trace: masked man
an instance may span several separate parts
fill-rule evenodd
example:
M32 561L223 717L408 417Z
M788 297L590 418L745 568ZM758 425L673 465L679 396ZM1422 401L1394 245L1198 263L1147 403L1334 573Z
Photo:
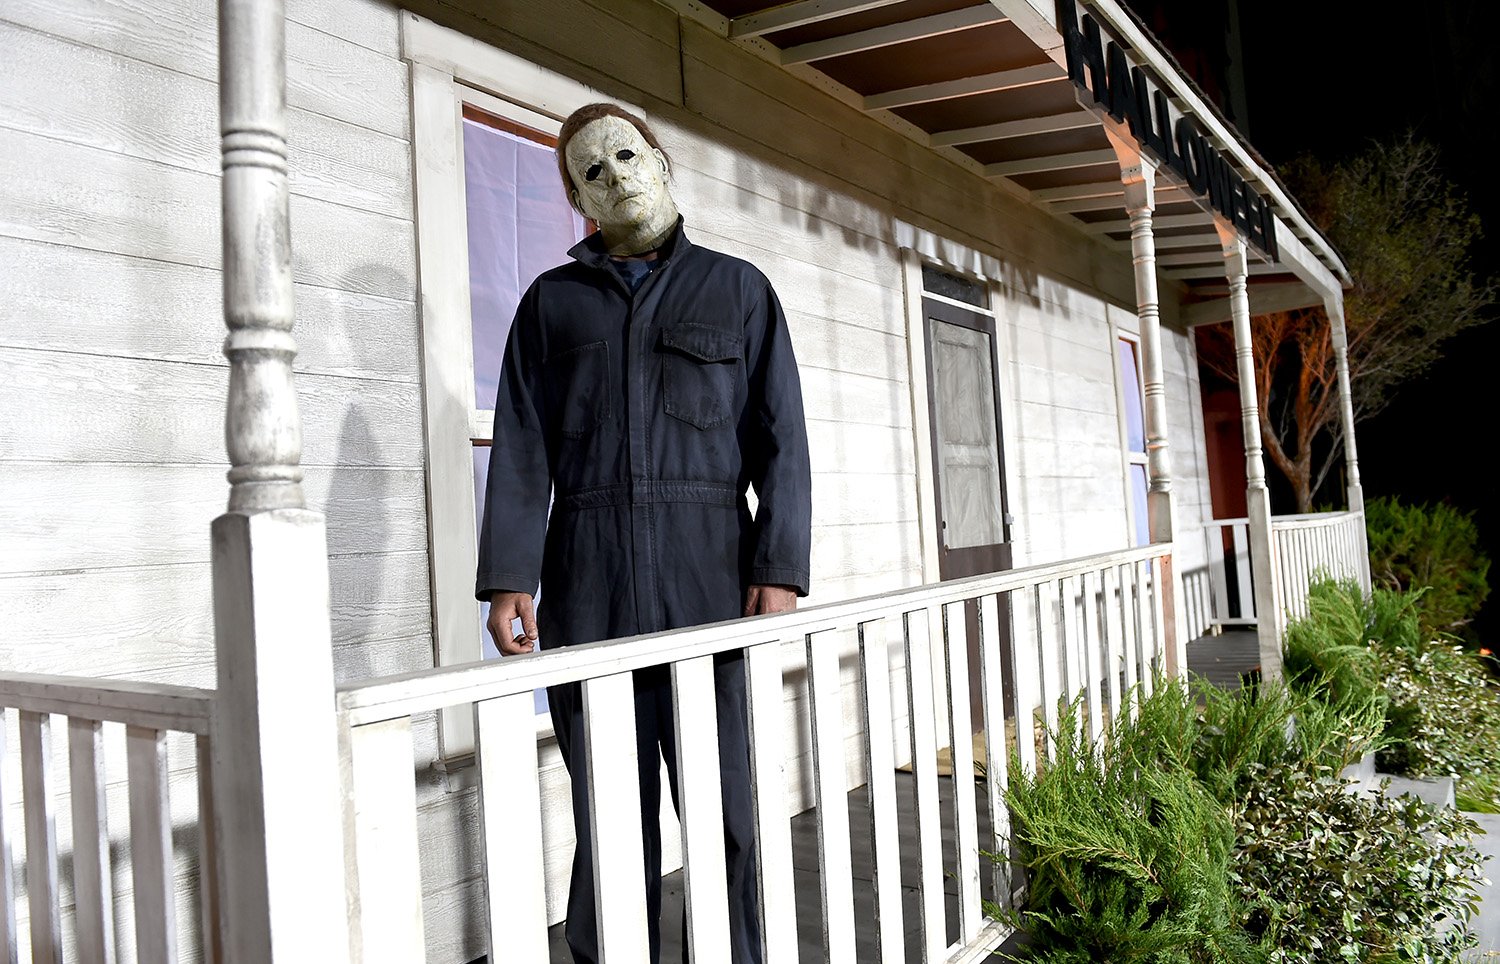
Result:
M582 643L794 608L809 584L810 471L798 372L781 306L765 276L747 262L691 244L667 186L668 160L643 120L613 105L591 104L573 113L560 130L558 153L562 180L574 207L600 228L568 252L575 261L542 274L523 296L511 331L500 376L478 566L477 596L492 603L489 628L503 654ZM717 706L733 962L747 964L761 960L742 655L734 652L716 660ZM676 803L677 755L668 667L636 672L636 722L652 961L660 958L659 752L668 766ZM566 933L576 963L593 964L598 958L581 686L552 687L548 696L559 747L571 777L576 838ZM540 581L543 603L535 614L531 599ZM753 516L746 500L751 487L758 498ZM524 632L511 636L516 617Z

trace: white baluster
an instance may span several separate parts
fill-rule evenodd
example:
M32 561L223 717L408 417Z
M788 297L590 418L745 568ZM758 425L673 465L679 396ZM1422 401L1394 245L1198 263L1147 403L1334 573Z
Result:
M679 816L683 849L689 960L697 964L730 959L730 941L718 735L714 657L706 656L674 663L671 668L678 763Z
M132 881L134 890L137 960L173 964L177 959L177 946L172 837L167 777L167 751L164 731L130 726L126 735L129 782Z
M199 816L199 863L200 911L202 920L204 957L207 964L222 964L226 959L223 946L222 907L220 888L218 810L212 775L212 743L210 735L201 735L196 739Z
M530 691L474 703L476 742L476 767L478 772L490 960L546 961L549 956L534 699Z
M921 610L903 615L905 651L908 670L907 693L916 805L919 908L923 932L921 964L937 964L946 958L947 941L941 845L940 812L936 766L936 738L930 662L933 628L940 625L940 617L931 610Z
M348 888L350 892L352 957L361 964L417 964L425 959L414 760L410 717L399 718L347 728L344 739L346 830L350 851Z
M50 714L20 711L20 736L26 845L26 878L29 897L31 943L33 964L61 964L63 958L59 903L56 835L53 792L51 727Z
M881 964L896 964L905 960L897 801L896 797L890 683L889 620L882 619L858 624L861 671L862 718L866 734L865 748L871 830L870 842L875 896L875 931Z
M794 881L785 774L784 691L781 645L772 641L746 649L747 698L750 736L751 766L761 920L765 964L797 964L799 956L794 893Z
M855 927L853 906L852 873L842 729L842 716L836 636L831 631L806 636L809 717L811 722L823 923L824 960L834 964L855 961Z
M973 731L970 694L968 622L965 602L943 606L943 640L947 658L946 689L951 740L952 782L954 796L955 834L960 942L966 943L976 935L983 925L981 902L976 801L974 790Z
M987 595L979 599L980 646L980 679L986 738L985 778L984 787L992 838L986 849L1000 856L1009 852L1009 811L1004 801L1004 793L1008 785L1008 757L1006 735L1006 708L1004 696L1004 656L1001 650L1002 622L998 596ZM994 899L1001 907L1010 907L1012 900L1011 864L993 860L991 868ZM1020 682L1012 675L1011 682L1017 701L1016 714L1018 741L1022 730L1019 724L1022 715L1030 716L1030 711L1021 698Z
M112 881L103 766L103 735L101 722L84 719L69 719L69 761L73 838L73 876L75 896L75 927L78 953L83 960L111 964L115 959Z
M14 896L14 867L8 819L8 809L9 795L6 787L8 722L6 710L0 708L0 953L7 964L18 964L18 935L16 927Z
M648 961L649 957L643 874L643 847L639 817L641 808L632 674L625 673L585 680L583 686L590 817L593 842L596 913L601 964Z

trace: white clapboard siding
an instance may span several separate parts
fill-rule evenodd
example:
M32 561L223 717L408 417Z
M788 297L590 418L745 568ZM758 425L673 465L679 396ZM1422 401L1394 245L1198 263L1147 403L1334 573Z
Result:
M808 416L807 427L812 465L815 472L828 473L848 468L863 472L877 468L902 474L915 474L915 451L911 431L898 426L866 425Z
M218 217L219 179L215 176L0 128L0 235L210 267L218 266L220 246ZM302 282L389 297L414 298L414 238L411 221L294 195L289 208L293 233L293 271Z
M814 473L812 480L814 525L842 525L878 522L914 522L917 518L916 481L912 474L863 474Z
M208 561L208 525L223 510L226 490L222 468L207 466L156 466L98 465L85 473L61 473L49 464L15 463L0 471L0 529L7 537L0 545L0 574ZM334 469L309 468L304 483L309 505L328 513L329 552L336 555L426 549L425 502L421 470L342 467Z
M286 16L288 21L306 26L364 47L385 57L394 58L399 57L400 43L397 21L390 5L380 0L286 0Z
M788 326L791 333L799 367L843 371L901 382L907 380L907 370L904 333L892 333L793 311L788 313Z
M83 249L73 246L0 237L0 319L0 345L223 366L222 280L216 269ZM296 310L297 372L414 383L419 381L419 342L413 302L300 283L294 288Z
M216 173L220 167L217 83L0 22L0 42L7 51L8 82L0 91L0 114L6 125L56 139L206 173ZM288 171L291 192L380 213L411 216L410 149L405 139L305 110L291 110L287 115ZM68 71L57 71L58 63L69 63Z
M177 0L132 0L128 3L93 0L59 5L49 0L9 0L4 19L27 27L214 82L218 82L217 19L213 6ZM405 67L392 57L293 21L288 23L286 34L288 105L364 126L396 137L407 138L409 126ZM374 29L394 28L397 9L359 3L339 12L347 19L361 18Z
M105 462L145 463L153 462L221 464L224 460L223 409L227 394L228 368L146 361L62 352L0 348L0 366L8 375L0 384L0 411L22 415L0 421L0 452L23 453L28 460L97 464ZM398 382L305 375L296 380L299 408L304 421L303 466L422 466L421 393L417 386ZM35 413L71 411L90 413L85 432L73 421L34 417Z

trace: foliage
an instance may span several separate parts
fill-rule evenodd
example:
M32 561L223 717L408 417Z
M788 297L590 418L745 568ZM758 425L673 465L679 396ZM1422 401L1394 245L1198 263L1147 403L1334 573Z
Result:
M1021 860L1029 869L1030 899L1018 922L1037 943L1029 959L1050 964L1089 964L1096 961L1189 964L1253 960L1252 947L1235 925L1243 914L1231 894L1228 874L1234 835L1226 810L1186 770L1109 764L1081 737L1075 707L1069 707L1058 722L1055 759L1031 778L1017 769L1006 792ZM1161 698L1169 710L1184 705L1180 694Z
M1490 561L1482 550L1473 515L1443 504L1408 505L1393 498L1377 498L1366 501L1366 518L1373 578L1391 589L1406 592L1423 589L1417 608L1425 637L1460 632L1477 615L1489 591L1487 579Z
M1281 171L1312 219L1342 255L1354 284L1344 297L1351 395L1356 421L1370 417L1390 403L1400 385L1427 369L1440 356L1443 343L1462 330L1487 321L1497 295L1491 284L1475 279L1468 256L1481 227L1467 200L1443 174L1436 148L1409 137L1390 143L1375 143L1353 157L1332 164L1306 155ZM1320 306L1258 316L1252 334L1263 440L1270 459L1292 484L1299 511L1306 511L1339 456L1343 434L1337 365L1327 312ZM1232 333L1226 324L1201 328L1200 359L1229 381L1237 382Z
M1338 705L1349 705L1371 701L1384 702L1382 672L1377 656L1367 643L1371 614L1360 589L1352 584L1346 587L1328 580L1320 580L1309 587L1308 614L1286 627L1283 644L1283 670L1290 685L1299 692L1318 695L1322 701Z
M1255 907L1247 926L1262 937L1275 964L1319 964L1326 961L1374 962L1397 961L1459 962L1462 951L1478 944L1466 924L1477 911L1483 856L1467 843L1479 828L1454 810L1432 810L1417 798L1355 793L1329 767L1255 766L1248 793L1238 817L1236 853L1232 876L1243 900Z
M1327 703L1325 687L1306 697L1282 685L1263 685L1252 695L1160 682L1131 717L1122 717L1096 748L1082 739L1075 706L1060 715L1055 758L1028 776L1016 762L1007 794L1014 841L1032 882L1027 907L1012 916L1034 941L1025 959L1053 964L1096 962L1224 962L1449 961L1469 940L1466 927L1435 937L1440 919L1468 920L1479 859L1466 840L1474 828L1456 814L1432 814L1418 802L1354 794L1336 774L1373 744L1382 725L1384 702L1372 699Z

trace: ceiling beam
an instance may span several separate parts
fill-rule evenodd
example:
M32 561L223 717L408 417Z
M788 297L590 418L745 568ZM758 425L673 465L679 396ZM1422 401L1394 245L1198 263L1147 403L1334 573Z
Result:
M731 19L728 25L728 37L734 40L742 40L877 8L894 4L901 0L798 0Z
M1111 149L1106 149L1051 155L987 164L984 170L986 177L1009 176L1070 169L1105 164L1118 164L1118 155Z
M1204 265L1200 267L1165 268L1162 273L1172 277L1185 280L1200 279L1226 279L1224 264ZM1287 266L1276 264L1255 263L1248 266L1249 277L1291 273Z
M974 127L932 133L931 141L934 146L940 147L992 141L1024 136L1061 132L1098 126L1098 118L1089 111L1072 111L1066 113L1026 118Z
M1204 226L1211 227L1214 223L1213 216L1203 211L1189 214L1158 216L1151 219L1155 229L1163 229ZM1132 226L1128 218L1088 223L1087 229L1090 233L1103 234L1130 231Z
M1124 190L1123 184L1118 178L1105 182L1071 185L1053 188L1039 189L1031 194L1035 200L1050 202L1075 199L1113 197L1123 196Z
M954 98L1007 90L1063 79L1066 75L1062 66L1049 62L1044 64L900 89L866 96L864 106L866 111L894 108Z
M1048 202L1048 210L1067 213L1074 213L1096 211L1121 210L1124 206L1124 199L1122 194L1098 196ZM1185 190L1175 185L1163 184L1156 187L1155 192L1157 196L1167 202L1178 202L1185 199L1175 196Z
M1215 230L1209 230L1204 235L1164 236L1157 235L1154 239L1154 245L1157 250L1164 250L1213 246L1217 251L1221 242ZM1121 250L1132 251L1132 242L1127 238L1111 242Z
M988 2L980 5L784 48L780 53L782 65L798 64L861 52L951 33L979 26L1004 22L1009 19Z
M1248 290L1251 315L1257 315L1323 305L1323 299L1318 293L1302 283L1279 283L1264 285L1249 285ZM1228 297L1190 304L1182 307L1179 312L1179 321L1190 327L1219 323L1231 320L1231 305Z

